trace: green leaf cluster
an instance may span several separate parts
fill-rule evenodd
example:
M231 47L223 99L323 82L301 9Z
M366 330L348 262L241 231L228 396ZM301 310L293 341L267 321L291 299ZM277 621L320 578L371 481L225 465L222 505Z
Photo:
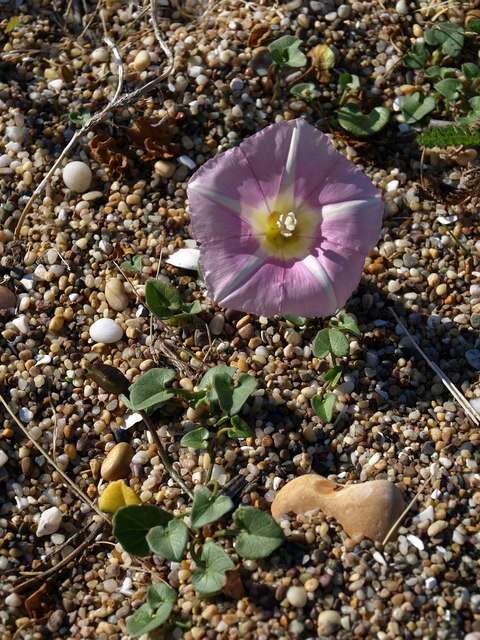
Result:
M149 280L146 285L145 292L146 303L151 312L165 323L171 325L177 325L185 323L191 320L191 318L202 311L202 304L198 301L194 301L190 303L183 302L178 291L159 280Z
M426 44L432 47L437 48L446 56L453 58L457 58L461 53L464 43L464 30L462 26L449 22L442 22L425 31L424 37Z
M307 61L306 56L300 50L300 46L302 42L299 38L289 35L285 35L272 42L268 47L271 55L274 62L281 67L284 66L296 68L305 66Z
M193 538L189 548L197 567L192 576L192 584L200 595L211 595L221 590L226 581L226 572L234 567L233 562L218 544L208 541L202 545L199 555L194 550L198 546L197 531L219 520L234 508L230 497L212 492L205 486L195 490L190 518L192 530L179 518L175 518L169 513L154 505L136 505L123 507L116 512L114 518L114 534L124 549L132 554L142 557L153 553L174 562L180 562L185 556L189 538ZM235 550L242 557L252 559L267 557L281 545L284 539L282 530L269 514L252 507L238 507L233 516L234 529L223 530L225 535L236 535ZM135 613L132 623L139 629L153 623L154 617L157 622L151 629L163 623L157 621L160 616L154 615L159 607L153 605L152 599L147 599L147 603ZM163 600L171 601L167 597L169 592L165 592Z
M315 337L312 346L313 355L320 358L330 357L335 364L337 357L346 357L349 352L349 341L347 337L349 334L359 337L361 333L354 315L341 310L335 318L331 319L329 326L319 331ZM342 367L336 364L324 374L325 384L321 392L314 396L311 400L312 407L318 417L325 422L331 422L336 402L336 395L330 392L339 382L343 374Z

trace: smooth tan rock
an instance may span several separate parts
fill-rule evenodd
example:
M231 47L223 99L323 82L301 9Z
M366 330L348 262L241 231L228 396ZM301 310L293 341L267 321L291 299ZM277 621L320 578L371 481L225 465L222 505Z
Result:
M289 511L297 514L319 509L327 515L336 519L351 538L360 539L364 537L381 542L385 537L404 509L405 505L402 493L394 484L383 479L348 485L339 485L315 474L306 474L293 480L283 487L276 496L272 504L271 511L274 518L278 519Z
M0 309L6 309L15 308L17 299L15 293L10 289L4 285L0 285Z
M117 311L123 311L129 306L129 299L122 280L118 278L111 278L106 282L105 289L105 297L110 307Z
M130 471L130 465L133 455L133 449L129 443L121 442L116 445L110 450L102 464L100 472L102 479L109 481L122 479L128 476Z
M340 615L336 611L332 610L324 610L319 614L317 622L317 630L319 635L322 636L331 635L340 627L341 621Z

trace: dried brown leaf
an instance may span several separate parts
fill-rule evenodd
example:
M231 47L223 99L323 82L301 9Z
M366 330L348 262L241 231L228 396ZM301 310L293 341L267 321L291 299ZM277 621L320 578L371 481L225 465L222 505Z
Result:
M252 29L248 41L248 47L256 47L264 43L269 39L270 35L270 25L266 23L261 23L255 25Z
M183 118L183 114L179 112L176 116L165 118L159 121L152 118L142 117L137 119L130 128L126 132L130 141L134 146L143 151L142 159L145 161L151 161L159 159L170 159L180 153L180 145L174 141L180 134L178 124Z
M307 55L311 60L311 66L319 82L328 82L331 78L330 69L334 66L335 60L335 54L331 47L325 44L319 44L310 49Z
M128 157L122 152L120 144L117 140L107 133L102 132L97 134L89 141L89 148L93 158L102 165L106 165L110 176L115 180L124 177L128 164Z

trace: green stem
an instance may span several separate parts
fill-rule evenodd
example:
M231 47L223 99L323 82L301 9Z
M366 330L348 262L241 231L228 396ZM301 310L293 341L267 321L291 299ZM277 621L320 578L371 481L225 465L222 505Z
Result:
M229 537L233 537L237 535L240 531L240 529L221 529L213 534L213 538Z
M156 428L149 416L144 411L140 411L142 418L148 429L155 443L161 461L165 469L170 476L183 491L193 500L193 492L189 489L180 476L173 467L172 463L166 450L162 444Z

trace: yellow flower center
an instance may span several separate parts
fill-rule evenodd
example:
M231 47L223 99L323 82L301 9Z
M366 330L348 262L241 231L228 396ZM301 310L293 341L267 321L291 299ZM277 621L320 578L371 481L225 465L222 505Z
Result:
M286 201L278 199L270 214L265 215L265 211L257 210L252 217L251 223L263 249L267 254L284 260L288 260L293 258L300 259L308 255L314 234L315 227L319 218L311 211L293 211Z

